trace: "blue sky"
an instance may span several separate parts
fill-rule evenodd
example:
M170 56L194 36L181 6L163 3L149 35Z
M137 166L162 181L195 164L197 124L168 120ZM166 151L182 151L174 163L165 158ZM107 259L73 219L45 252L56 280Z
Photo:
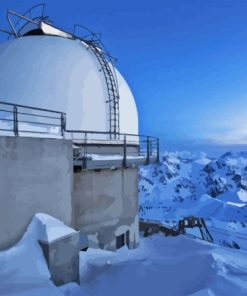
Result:
M128 0L122 1L106 0L89 1L73 0L67 1L47 0L46 12L55 24L71 32L74 23L80 23L89 27L94 31L103 33L103 40L109 51L118 58L118 67L128 82L134 94L139 112L140 132L148 134L159 135L163 140L172 142L211 143L247 143L247 16L247 1L231 0L144 0L140 1ZM8 7L22 12L38 2L30 0L0 0L0 26L6 26L5 11ZM0 41L5 37L0 36Z

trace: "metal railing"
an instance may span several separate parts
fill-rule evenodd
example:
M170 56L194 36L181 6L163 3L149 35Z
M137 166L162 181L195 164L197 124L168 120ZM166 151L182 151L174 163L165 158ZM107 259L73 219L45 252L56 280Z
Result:
M45 4L41 3L43 4L39 4L35 5L25 12L26 13L20 14L10 10L7 10L7 20L10 26L11 30L10 32L1 29L0 31L7 33L9 36L9 38L14 35L17 39L18 38L20 33L24 27L30 23L32 23L38 25L42 20L46 20L47 18L48 17L44 17L44 14ZM13 18L14 18L18 19L15 23Z
M87 164L88 156L90 156L89 149L90 146L101 145L114 145L115 147L120 146L121 154L123 158L122 161L123 167L127 167L127 160L132 157L137 158L145 159L145 164L148 164L152 162L158 162L160 157L159 144L159 138L143 135L132 134L126 133L118 133L118 140L112 140L110 132L90 131L66 130L65 131L67 139L69 137L74 143L80 147L80 153L77 155L78 159L82 159L82 167L87 169ZM136 149L130 149L134 147Z
M14 134L14 136L36 134L43 135L41 134L48 135L58 137L58 136L63 137L66 125L66 114L62 112L39 108L31 107L23 105L9 103L0 101L0 131L5 133L6 135L10 135Z
M149 136L125 133L118 133L118 138L113 140L110 132L81 130L66 130L66 114L62 112L46 109L33 107L5 102L0 102L0 132L2 135L15 136L40 136L71 139L80 149L80 153L77 157L83 161L83 168L87 168L87 161L90 155L89 147L104 146L104 145L118 147L119 149L123 167L128 167L128 159L133 158L139 158L144 159L146 164L149 164L150 162L159 161L159 138Z

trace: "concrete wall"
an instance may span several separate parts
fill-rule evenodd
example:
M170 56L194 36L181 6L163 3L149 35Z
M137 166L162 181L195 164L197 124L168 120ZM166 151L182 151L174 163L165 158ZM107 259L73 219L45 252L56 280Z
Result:
M33 215L38 212L44 212L83 232L89 236L90 247L97 247L114 250L116 249L116 237L126 233L125 241L129 243L130 248L136 247L139 242L138 197L138 168L120 168L116 170L104 169L98 171L90 170L84 170L79 173L73 173L73 154L71 141L59 139L48 139L0 136L0 250L10 247L20 239L25 231Z
M90 247L97 247L114 250L116 249L116 237L128 231L130 232L129 239L130 243L129 247L132 248L136 247L139 241L138 199L138 170L135 168L129 168L127 169L119 169L115 170L105 169L100 171L86 170L79 173L75 173L74 178L73 207L73 223L74 228L82 231L89 235L89 243Z
M72 219L71 197L73 180L72 143L67 140L14 137L5 137L1 136L0 139L0 249L6 248L12 245L20 239L32 217L37 212L43 212L51 215L61 220L68 225L71 225Z

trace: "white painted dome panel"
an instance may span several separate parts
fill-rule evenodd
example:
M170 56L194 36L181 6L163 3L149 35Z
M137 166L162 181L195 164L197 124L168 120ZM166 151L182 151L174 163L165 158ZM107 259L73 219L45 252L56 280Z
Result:
M67 129L105 131L109 131L109 108L107 103L108 97L106 83L102 71L100 72L100 65L94 53L87 49L86 45L77 40L72 40L64 38L51 36L28 36L5 42L0 45L0 101L4 101L36 107L55 110L67 113ZM119 81L120 103L120 132L131 133L138 133L138 118L134 99L128 86L121 75L117 71L117 76Z
M138 114L137 109L133 95L128 85L121 74L116 69L116 73L118 82L120 98L120 103L119 101L120 109L120 129L121 133L138 134Z

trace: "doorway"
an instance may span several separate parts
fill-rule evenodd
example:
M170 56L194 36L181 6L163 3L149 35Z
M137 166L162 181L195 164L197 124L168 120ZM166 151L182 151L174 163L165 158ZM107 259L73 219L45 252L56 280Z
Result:
M129 233L130 235L129 229L127 232L123 233L120 235L116 237L116 249L118 249L126 245L127 245L128 249L129 247L129 242L130 244L129 237Z

